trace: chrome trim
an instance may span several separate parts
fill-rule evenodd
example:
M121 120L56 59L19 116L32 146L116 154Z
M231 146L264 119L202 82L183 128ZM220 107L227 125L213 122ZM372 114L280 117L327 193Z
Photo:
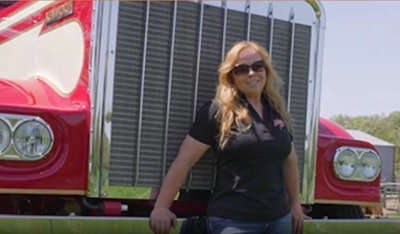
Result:
M348 180L356 174L357 169L358 165L359 155L354 149L347 147L341 147L336 149L336 152L333 158L333 167L337 178L343 179L344 180ZM343 151L347 151L347 150L351 152L354 156L356 161L354 167L354 171L350 176L346 177L340 174L340 170L338 167L338 160L339 156Z
M0 113L0 118L8 127L10 131L10 141L4 152L0 153L0 160L28 161L37 161L42 159L46 157L49 153L53 147L55 141L53 131L50 125L46 121L41 118L37 116L24 115L10 114L6 114ZM50 136L50 143L48 149L42 154L36 157L29 157L24 155L23 153L19 152L15 145L14 140L14 134L17 128L22 124L29 121L32 121L41 123L46 127L49 132Z
M53 133L49 124L39 117L32 117L34 118L29 118L21 120L20 120L13 126L14 128L12 132L12 136L13 135L11 144L14 146L15 152L16 152L25 159L30 161L33 160L37 160L41 159L47 155L50 151L52 148L54 141L54 137ZM49 140L49 145L47 149L43 153L38 155L34 157L30 157L26 155L18 149L15 143L15 134L19 127L28 122L37 122L41 124L48 130L50 139Z
M164 139L163 160L162 178L164 180L166 172L167 150L168 133L169 127L170 110L171 104L172 79L172 72L174 60L174 50L175 44L176 30L177 8L177 0L175 0L174 3L173 17L172 28L171 42L170 55L170 62L168 80L167 100L167 104L165 118L165 129L164 133L165 135Z
M376 179L381 173L382 169L382 160L380 156L377 151L372 150L369 150L362 152L360 158L360 163L361 168L360 168L362 176L368 181L372 181ZM378 170L376 174L373 178L370 178L366 177L362 171L363 167L362 163L364 156L367 153L372 153L379 162L379 166Z
M274 4L274 18L283 20L287 22L287 14L290 10L290 7L294 7L297 12L306 10L307 13L298 15L297 22L302 24L311 25L314 21L316 17L319 18L322 14L320 9L318 9L318 1L311 0L299 1L256 1L248 0L251 2L252 14L262 15L265 16L265 6L268 4ZM220 7L222 2L226 2L228 6L228 9L230 9L242 12L247 0L222 0L216 1L204 1L206 5L210 5ZM198 2L198 0L191 0L194 2ZM310 12L315 14L308 14ZM309 8L311 4L312 8ZM307 2L307 4L304 3Z
M105 98L113 95L114 82L116 46L117 38L117 27L113 26L118 24L119 1L105 1L107 7L109 5L109 12L108 21L102 21L107 24L108 28L108 36L107 40L105 57L106 61L104 87L105 85ZM106 196L108 184L108 173L110 158L111 140L112 118L112 98L106 98L106 100L103 99L104 105L103 119L103 123L102 146L101 145L102 152L100 160L101 163L100 168L100 197Z
M246 0L244 12L247 14L247 31L246 40L248 41L250 40L251 24L251 4L250 0Z
M202 33L203 29L204 9L204 4L202 0L200 3L200 8L199 31L198 29L199 36L197 52L196 65L196 70L195 77L196 75L195 81L194 96L192 117L193 123L194 121L196 116L197 108L198 86L199 88L200 65L201 56L202 42L202 37L203 39ZM190 170L187 177L187 189L189 189L191 185L193 176L192 170Z
M313 0L304 0L309 4L310 4L313 9L315 13L316 18L319 19L322 15L325 16L325 13L323 8L321 8L321 3L319 1Z
M100 70L98 66L99 66L100 62L100 56L99 48L101 48L97 46L98 42L100 45L100 36L97 36L101 30L97 26L98 18L102 17L101 16L102 8L101 10L102 5L99 1L94 1L93 4L92 29L91 27L92 32L90 40L91 47L90 54L90 61L88 69L89 82L88 91L90 95L92 101L90 105L91 111L91 115L89 143L89 150L88 173L88 187L87 191L89 196L97 196L99 188L98 184L99 178L98 174L99 172L99 159L95 156L100 153L99 148L101 144L101 140L100 137L95 137L94 133L100 134L100 130L95 130L100 128L101 121L97 118L100 118L102 112L100 112L99 108L96 108L98 104L97 95L98 86L103 83L96 79L100 76L98 74ZM95 164L97 166L95 169Z
M7 129L9 133L9 141L3 151L0 151L0 154L1 155L4 153L8 151L11 146L12 138L12 127L10 123L6 118L2 117L0 117L0 121L3 122L8 129ZM1 156L0 157L1 160Z
M270 18L270 29L269 36L270 34L269 43L269 53L270 61L272 58L273 38L274 34L273 31L274 33L273 27L274 29L274 22L273 7L272 3L269 4L268 13L268 18Z
M228 8L227 5L227 0L222 0L221 2L221 6L224 10L223 28L222 41L221 61L222 62L225 56L226 49L226 39L227 21Z
M288 81L287 88L288 86L287 107L287 112L291 113L290 112L291 108L291 100L292 102L291 95L292 88L293 72L293 63L294 51L295 23L295 15L294 10L292 7L289 14L289 21L291 24L291 35L290 48L289 67Z
M118 2L104 1L93 1L93 23L91 43L91 60L89 74L90 95L92 100L91 109L91 130L90 139L89 162L88 195L90 197L100 197L101 170L103 170L102 163L103 154L107 153L103 152L104 146L103 137L108 137L108 142L110 139L110 135L103 134L103 124L105 117L109 123L111 119L111 111L105 107L106 103L103 103L105 95L107 70L108 58L108 49L110 14L111 4Z
M139 114L137 140L137 149L136 160L135 177L134 186L137 186L137 183L139 179L139 175L140 155L141 137L142 127L143 111L144 89L144 85L146 73L145 74L146 69L147 47L148 35L148 31L150 8L150 0L148 0L147 3L146 7L145 28L144 38L143 45L143 54L142 67L141 82L140 97L139 110Z
M198 93L198 87L200 72L200 65L201 55L202 43L203 35L202 33L203 29L204 9L204 4L201 0L200 16L199 30L198 29L199 36L197 52L196 65L196 72L195 89L193 105L194 108L193 109L192 115L193 117L192 119L194 122L196 114L196 109Z
M318 140L319 118L320 108L322 72L323 46L325 25L326 23L326 18L324 9L320 1L313 2L319 6L318 13L314 10L316 17L312 27L312 38L310 51L310 55L312 59L309 70L310 74L309 87L309 97L307 110L307 116L306 131L308 134L306 137L304 156L301 200L304 203L310 204L313 203L315 192L315 182L317 154Z

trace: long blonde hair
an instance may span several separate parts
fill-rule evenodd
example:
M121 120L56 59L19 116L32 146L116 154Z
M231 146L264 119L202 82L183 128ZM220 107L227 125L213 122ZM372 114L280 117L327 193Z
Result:
M219 130L218 143L220 148L223 149L231 136L237 134L237 132L231 128L237 125L239 132L247 130L251 127L251 119L245 105L241 99L238 90L231 80L233 79L232 70L237 63L239 54L245 49L252 48L259 54L266 65L266 74L267 80L263 90L263 94L270 104L278 113L291 133L291 120L286 110L286 106L282 96L280 94L281 88L283 87L284 83L271 64L268 53L265 49L256 42L248 41L242 41L235 44L228 52L225 57L224 61L220 64L218 74L219 72L217 89L214 100L218 105L218 110L216 114L216 119L219 125Z

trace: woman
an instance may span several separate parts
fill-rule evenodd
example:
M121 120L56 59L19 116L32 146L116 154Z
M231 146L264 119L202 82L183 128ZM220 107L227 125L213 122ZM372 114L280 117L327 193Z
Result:
M243 41L234 45L228 53L219 68L219 82L214 99L205 105L198 111L196 119L181 146L178 154L167 174L150 217L150 227L156 234L168 233L171 227L176 227L176 217L169 208L176 194L182 185L190 169L209 148L213 147L217 155L217 172L216 185L208 205L207 213L208 217L208 228L210 233L274 233L278 234L289 233L301 233L304 217L299 200L299 183L297 163L297 158L294 148L290 125L290 119L283 100L278 91L283 84L269 60L268 54L264 48L254 42Z

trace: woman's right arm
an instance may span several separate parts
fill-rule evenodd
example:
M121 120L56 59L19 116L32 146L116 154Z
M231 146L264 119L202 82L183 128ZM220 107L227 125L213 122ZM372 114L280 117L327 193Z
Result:
M169 210L174 198L181 187L190 169L210 147L210 145L205 144L187 135L184 140L180 148L177 156L171 165L165 178L152 212L150 216L150 226L154 233L159 234L169 233L170 228L176 226L176 216Z

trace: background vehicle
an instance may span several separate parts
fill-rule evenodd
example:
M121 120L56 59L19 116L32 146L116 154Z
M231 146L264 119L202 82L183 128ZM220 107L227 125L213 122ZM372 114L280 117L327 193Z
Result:
M148 199L150 188L159 187L184 135L194 118L197 108L212 97L215 88L217 67L226 50L234 42L247 39L255 40L269 49L273 63L287 85L285 91L288 108L295 121L295 144L299 159L302 201L307 212L316 218L363 218L360 205L380 204L379 178L380 160L372 144L348 138L344 130L326 120L319 121L319 107L323 37L325 22L322 6L317 2L255 2L139 1L22 1L9 5L0 12L0 129L0 213L11 215L30 215L28 219L33 220L41 215L79 215L84 224L91 223L83 217L119 216L117 221L128 222L123 217L147 217L154 201ZM188 191L208 191L212 189L214 175L212 155L208 153L190 172L184 187ZM204 200L175 201L172 207L179 217L204 214ZM17 221L24 217L13 216Z

